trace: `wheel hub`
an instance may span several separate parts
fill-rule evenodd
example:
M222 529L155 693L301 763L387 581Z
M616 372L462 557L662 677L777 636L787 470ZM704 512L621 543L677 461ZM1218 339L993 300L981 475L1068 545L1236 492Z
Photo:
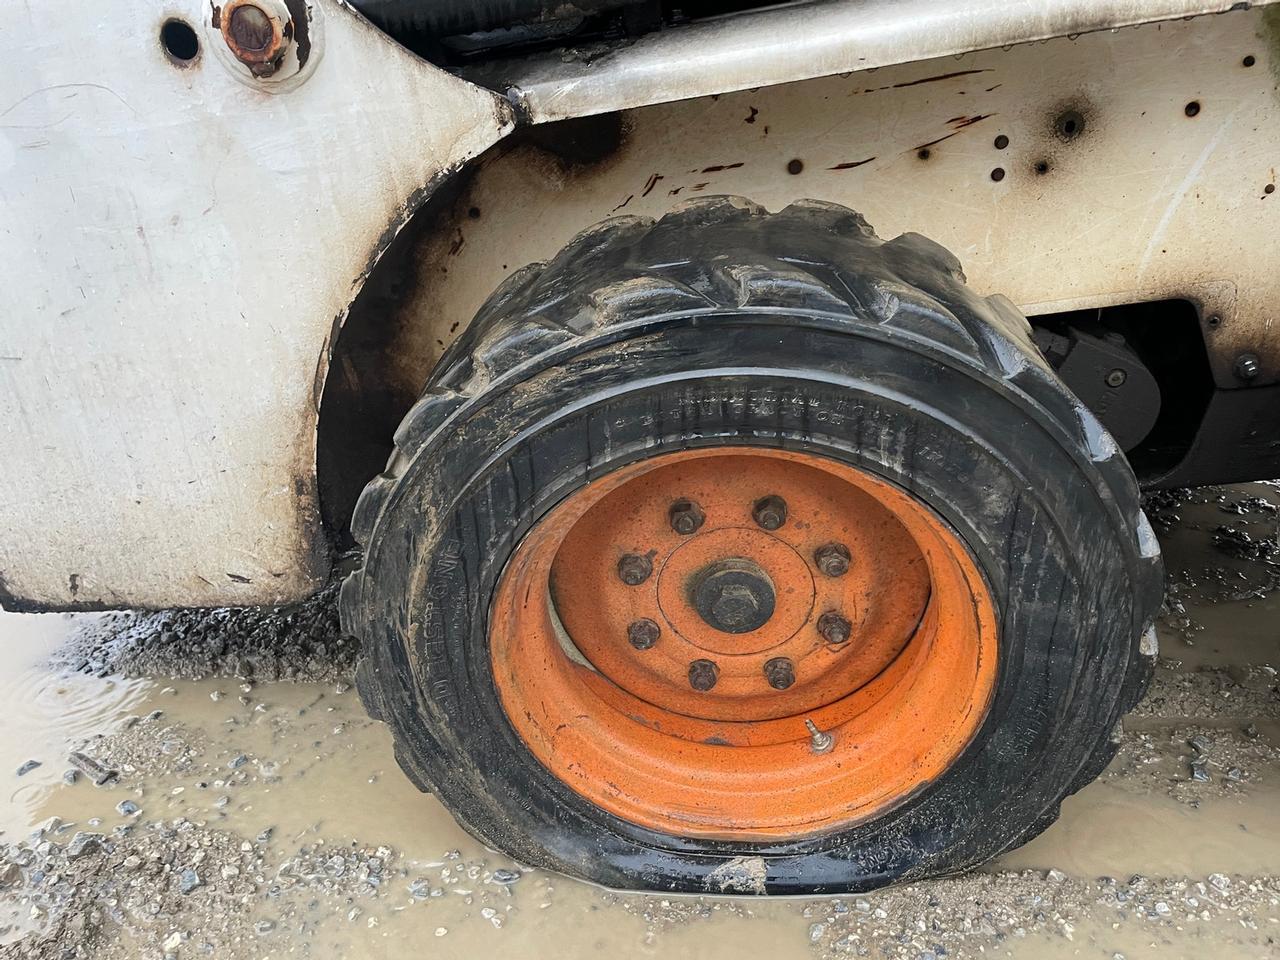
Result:
M753 561L743 558L727 558L708 565L699 573L692 591L692 602L705 623L720 631L733 634L749 633L763 626L772 616L775 605L774 588L766 573Z

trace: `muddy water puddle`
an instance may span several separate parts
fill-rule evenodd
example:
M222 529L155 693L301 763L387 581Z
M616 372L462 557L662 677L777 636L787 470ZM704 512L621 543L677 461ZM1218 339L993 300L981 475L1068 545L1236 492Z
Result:
M0 845L0 958L283 958L696 956L700 958L938 957L1250 958L1280 956L1280 708L1273 671L1280 632L1270 555L1240 538L1274 536L1274 512L1245 499L1280 500L1273 486L1247 485L1165 504L1162 535L1179 592L1160 629L1166 659L1151 694L1126 725L1120 755L1101 779L1064 803L1059 823L980 873L855 897L770 900L616 894L517 864L482 848L400 774L384 727L368 719L345 683L246 682L229 676L193 681L91 676L47 664L84 619L0 615L0 693L7 707L0 739ZM98 787L83 774L64 782L71 751L79 750L116 776ZM1230 551L1213 542L1224 523L1236 528Z

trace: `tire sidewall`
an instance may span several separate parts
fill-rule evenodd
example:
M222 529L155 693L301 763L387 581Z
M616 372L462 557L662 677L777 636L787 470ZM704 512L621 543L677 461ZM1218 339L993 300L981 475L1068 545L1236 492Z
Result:
M371 652L384 683L383 706L405 759L473 833L522 860L611 885L703 892L737 888L729 866L751 857L749 892L858 891L910 877L962 869L999 853L1054 807L1116 720L1121 683L1133 655L1136 545L1104 483L1061 425L1012 384L943 349L844 320L739 311L728 316L675 318L573 345L534 366L514 371L458 411L421 446L379 521L363 579L366 622L385 625ZM615 468L670 451L725 445L779 447L823 455L874 473L931 505L967 545L991 589L1000 625L997 686L987 718L971 744L945 774L871 821L819 836L763 844L724 843L667 836L622 821L584 800L539 765L508 723L493 682L486 631L491 596L508 558L533 524L571 493Z

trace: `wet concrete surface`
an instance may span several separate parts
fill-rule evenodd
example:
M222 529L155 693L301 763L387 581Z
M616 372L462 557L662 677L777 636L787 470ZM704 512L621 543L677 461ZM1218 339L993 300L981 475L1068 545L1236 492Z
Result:
M0 694L6 706L0 746L0 958L272 958L697 956L701 958L947 957L1252 958L1280 956L1280 695L1274 668L1280 643L1279 485L1254 484L1159 495L1149 504L1170 568L1169 598L1160 626L1163 660L1151 692L1125 724L1120 755L1101 778L1064 803L1061 820L1037 839L979 873L852 897L763 900L622 895L514 864L468 838L431 796L418 793L398 772L386 729L366 718L348 681L353 649L336 633L327 599L269 615L220 612L92 617L0 615ZM111 775L100 787L67 761L78 750L90 774Z

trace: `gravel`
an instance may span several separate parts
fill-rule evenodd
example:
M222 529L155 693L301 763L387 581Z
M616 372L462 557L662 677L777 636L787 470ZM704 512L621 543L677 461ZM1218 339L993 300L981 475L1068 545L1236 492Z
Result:
M97 676L120 675L132 678L167 678L193 680L219 676L266 681L290 680L322 683L351 682L359 649L358 641L341 633L336 606L339 579L302 603L278 608L227 608L111 613L79 633L56 654L51 666Z

